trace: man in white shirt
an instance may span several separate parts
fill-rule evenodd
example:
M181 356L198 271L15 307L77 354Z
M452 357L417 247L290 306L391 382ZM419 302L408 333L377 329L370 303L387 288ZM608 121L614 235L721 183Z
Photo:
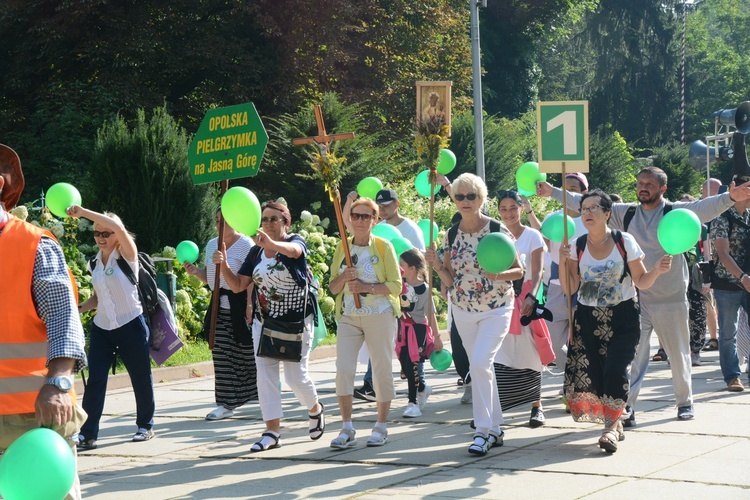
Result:
M400 204L397 193L391 189L383 189L378 192L375 200L379 208L379 214L384 223L390 224L397 228L403 237L410 241L414 247L424 252L425 248L423 233L420 227L413 221L400 215L398 211Z

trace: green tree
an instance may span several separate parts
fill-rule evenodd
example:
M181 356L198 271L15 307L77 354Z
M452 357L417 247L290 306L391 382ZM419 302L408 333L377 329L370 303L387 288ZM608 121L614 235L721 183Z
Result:
M688 162L688 147L677 143L672 143L654 149L652 160L654 166L658 167L665 171L668 177L668 188L664 196L667 200L677 201L683 193L687 193L697 196L700 194L703 181L701 175L690 166Z
M148 252L159 250L166 245L175 246L182 240L192 240L202 247L212 234L214 214L217 207L216 187L209 185L193 186L188 166L187 153L189 143L185 130L176 123L164 107L154 109L148 120L144 111L140 108L132 125L120 116L106 122L97 134L92 161L93 165L91 181L96 198L92 203L97 208L114 212L122 217L126 226L138 236L139 249Z

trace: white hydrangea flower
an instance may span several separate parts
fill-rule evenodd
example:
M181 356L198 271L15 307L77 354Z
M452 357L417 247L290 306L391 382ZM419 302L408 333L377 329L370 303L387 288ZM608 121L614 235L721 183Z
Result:
M321 246L323 245L323 241L322 236L316 233L312 233L314 234L311 234L307 240L306 240L309 246Z
M312 224L315 225L319 225L321 221L319 216L317 215L313 215L312 218Z
M88 221L88 220L84 218L80 218L78 221L78 231L82 231L81 232L93 230L93 224Z
M320 221L319 225L325 229L326 229L329 227L330 223L330 219L327 217Z
M312 207L313 211L318 211L321 207L321 203L320 201L316 201L311 204L311 209Z
M28 211L27 207L23 205L19 205L10 210L10 214L23 221L26 221L28 217Z
M54 223L51 228L51 232L59 239L63 237L65 233L65 231L64 226L60 223Z
M327 274L329 270L329 267L326 263L322 262L324 263L319 263L317 266L317 270L322 274Z
M53 219L52 215L47 211L43 211L41 215L40 216L40 221L44 223L46 223Z
M161 252L164 257L173 259L176 258L176 249L173 247L169 246L165 246Z
M283 204L281 205L288 206L288 204L284 197L279 197L276 201L276 203Z
M311 223L312 219L312 214L308 211L305 210L301 212L300 216L300 220L307 224Z

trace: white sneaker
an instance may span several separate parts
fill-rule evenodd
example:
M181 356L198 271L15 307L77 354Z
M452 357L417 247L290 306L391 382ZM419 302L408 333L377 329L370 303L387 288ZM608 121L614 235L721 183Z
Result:
M472 404L472 388L471 384L466 384L464 387L464 393L460 401L463 404Z
M433 389L430 385L425 384L425 389L421 392L417 392L417 403L420 410L424 408L427 402L427 400L431 394Z
M403 418L413 418L420 417L422 414L418 405L409 401L408 405L403 414Z

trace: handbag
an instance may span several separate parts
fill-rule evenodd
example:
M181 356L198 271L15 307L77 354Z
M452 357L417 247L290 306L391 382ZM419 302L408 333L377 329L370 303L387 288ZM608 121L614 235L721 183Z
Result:
M305 326L307 299L307 287L305 287L305 305L303 311L303 319L300 321L281 321L264 315L262 324L257 356L286 361L300 362L302 358L302 336Z

